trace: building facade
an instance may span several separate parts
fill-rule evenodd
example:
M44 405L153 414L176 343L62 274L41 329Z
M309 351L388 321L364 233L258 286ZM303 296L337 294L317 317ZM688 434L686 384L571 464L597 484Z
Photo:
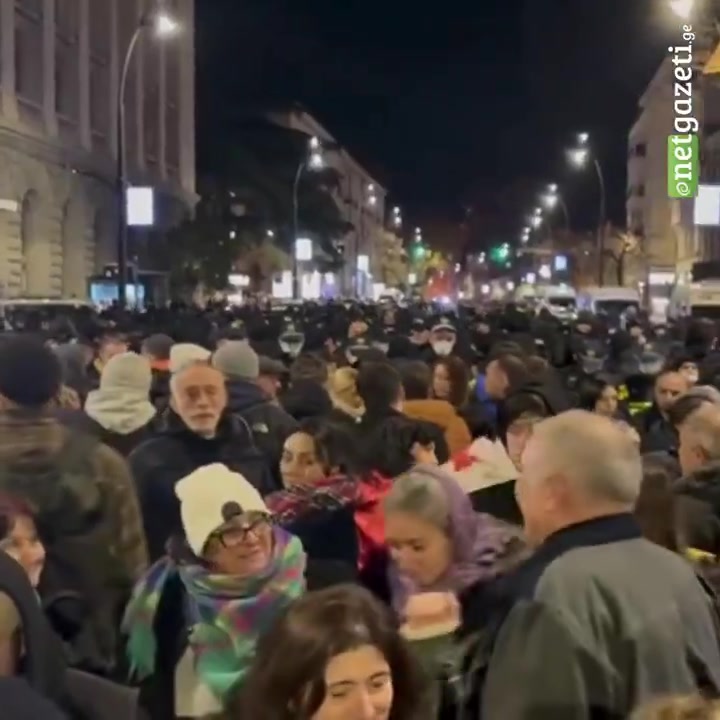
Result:
M1 296L86 297L89 277L116 259L117 203L116 191L118 90L121 67L131 38L151 0L0 0L0 243L0 286ZM150 236L178 222L195 203L194 52L194 0L173 0L164 4L181 26L176 37L160 40L145 30L133 56L125 97L128 177L131 184L155 187L157 225L144 235ZM133 232L130 239L131 260L142 266L142 259L134 259L147 238Z
M385 208L387 192L336 140L317 120L308 113L299 109L271 114L271 120L281 126L302 132L310 137L317 137L322 145L329 149L323 154L324 161L341 175L341 185L336 199L343 219L354 227L342 241L345 260L341 281L342 292L348 295L371 295L373 282L372 269L377 264L374 257L381 236L384 231Z
M668 57L660 66L648 85L639 102L639 114L629 134L626 207L627 217L627 230L641 237L650 269L659 272L674 272L677 266L690 260L694 253L692 246L684 235L680 220L680 207L678 202L669 198L667 188L667 137L672 134L673 114L673 96L672 65Z
M693 264L703 260L720 259L720 228L694 226L693 219L694 200L669 199L667 188L667 137L674 134L673 123L674 116L673 65L668 57L661 64L640 100L640 114L629 135L628 154L627 228L642 237L650 268L658 273L672 271L677 282L689 281ZM701 163L700 182L720 184L720 91L713 80L701 74L710 53L701 47L693 54L693 115L700 121Z

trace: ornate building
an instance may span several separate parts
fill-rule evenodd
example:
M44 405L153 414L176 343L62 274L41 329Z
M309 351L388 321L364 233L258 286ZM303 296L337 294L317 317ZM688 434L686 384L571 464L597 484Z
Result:
M7 297L25 296L66 297L87 295L87 279L114 258L117 227L116 174L117 101L120 72L128 44L150 0L0 0L0 295ZM132 237L131 253L183 217L195 202L194 109L194 0L174 0L165 4L182 26L178 36L162 41L145 31L133 56L125 97L127 124L126 143L130 183L155 187L157 227Z

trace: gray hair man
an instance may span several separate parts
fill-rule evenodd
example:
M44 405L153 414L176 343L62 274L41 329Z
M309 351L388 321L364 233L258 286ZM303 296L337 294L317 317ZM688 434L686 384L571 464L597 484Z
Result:
M701 467L716 463L720 464L720 408L708 402L701 405L693 412L683 420L679 427L679 458L682 470L685 475L695 472Z
M716 692L720 687L720 655L710 599L690 566L682 558L642 538L632 513L642 482L641 462L637 446L624 430L605 417L581 411L570 411L537 424L523 454L523 472L517 484L518 500L535 553L517 572L507 588L510 601L496 640L484 689L482 716L507 720L573 720L592 716L627 717L636 706L660 694L691 694L704 681Z
M679 458L684 477L676 484L677 500L677 519L680 535L687 546L720 557L720 407L706 402L688 415L679 426Z

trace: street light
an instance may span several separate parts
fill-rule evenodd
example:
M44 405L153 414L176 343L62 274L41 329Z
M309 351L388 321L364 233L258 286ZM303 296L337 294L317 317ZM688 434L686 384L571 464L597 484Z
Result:
M589 155L589 151L585 148L575 148L568 151L568 157L572 165L573 165L579 168L584 167L587 161Z
M395 206L393 209L393 225L397 228L402 227L402 219L401 210L399 206Z
M292 240L293 256L293 298L298 299L301 293L298 260L298 252L297 248L299 227L299 208L298 197L299 185L303 172L307 169L314 171L321 170L325 165L320 140L314 136L308 140L306 155L300 161L295 174L292 191L292 207L293 211L292 226L293 236Z
M538 229L542 223L542 217L536 215L529 219L530 224L533 229Z
M559 192L557 184L550 184L548 193L541 196L541 201L547 210L554 210L559 205L563 213L567 231L570 229L570 221L567 206Z
M601 287L604 283L604 263L605 241L606 192L603 172L598 159L590 150L587 145L589 137L587 133L582 133L578 136L581 146L568 151L568 156L572 164L578 168L584 168L591 159L597 176L599 188L599 210L597 236L598 268L598 283Z
M695 7L695 0L670 0L669 6L673 13L681 19L686 21L691 19L694 13Z
M178 22L155 3L140 18L126 50L122 67L117 96L117 164L116 168L117 200L119 206L117 236L118 284L118 306L123 309L127 306L128 257L127 193L128 185L125 141L126 137L126 118L125 97L131 61L140 38L146 30L153 30L156 37L163 39L171 37L179 32L180 26Z
M154 27L156 35L161 38L168 37L177 34L180 29L179 23L172 17L163 11L159 11L155 14Z
M558 202L558 198L557 194L547 193L541 197L541 201L546 208L552 210L557 206Z

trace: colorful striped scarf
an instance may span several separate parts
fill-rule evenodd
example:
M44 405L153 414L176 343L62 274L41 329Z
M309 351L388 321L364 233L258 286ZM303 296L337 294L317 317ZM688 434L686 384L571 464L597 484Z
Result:
M177 576L183 584L187 597L186 621L190 631L189 643L195 660L195 670L201 680L223 703L231 691L243 680L253 660L257 640L269 627L280 612L305 591L304 575L306 558L300 539L275 526L273 559L263 573L248 579L211 573L200 565L178 564L167 557L156 563L136 586L123 620L123 630L128 636L127 652L133 674L140 680L154 674L157 648L154 630L154 621L166 581Z

